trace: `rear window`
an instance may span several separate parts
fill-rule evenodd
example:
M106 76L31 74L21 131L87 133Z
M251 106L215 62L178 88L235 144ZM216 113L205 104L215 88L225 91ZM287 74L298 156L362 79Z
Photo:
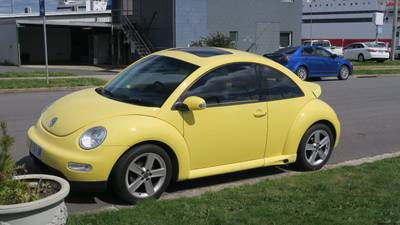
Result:
M279 51L277 51L273 53L282 54L286 54L290 55L295 53L298 49L298 47L291 47L287 48L283 48L278 50Z
M384 48L386 47L385 43L381 43L371 42L370 43L366 43L364 44L368 47L375 48Z

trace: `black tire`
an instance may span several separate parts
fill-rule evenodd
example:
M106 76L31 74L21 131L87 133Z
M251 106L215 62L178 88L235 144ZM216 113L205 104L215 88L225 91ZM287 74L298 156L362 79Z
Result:
M363 54L359 54L358 57L358 61L360 62L364 62L365 60L365 58Z
M308 71L306 67L302 66L301 66L297 68L296 73L296 74L301 80L306 81L309 77Z
M344 65L342 65L339 71L338 78L340 80L347 80L349 78L350 74L350 70L348 66Z
M295 165L300 169L306 171L313 171L321 169L329 160L330 157L334 146L334 138L332 132L330 128L324 124L320 123L319 123L310 127L303 136L300 143L299 148L298 146L297 159ZM308 157L309 152L307 152L306 147L308 143L311 139L313 134L318 131L323 131L326 133L329 138L330 142L325 146L329 146L329 149L324 160L320 159L321 162L317 164L313 164L307 159ZM318 156L316 157L320 157L318 153L317 152Z
M119 159L114 167L111 175L110 184L113 190L121 199L133 204L134 204L146 199L153 198L158 199L168 186L171 180L172 176L172 164L171 160L169 156L164 149L157 145L151 144L145 144L133 148L127 152ZM135 196L129 191L126 183L129 178L127 178L127 173L128 168L132 162L143 154L154 154L159 156L163 160L165 164L166 172L165 178L162 184L158 190L154 192L151 196L139 197ZM157 178L140 178L147 181L148 179L152 180Z

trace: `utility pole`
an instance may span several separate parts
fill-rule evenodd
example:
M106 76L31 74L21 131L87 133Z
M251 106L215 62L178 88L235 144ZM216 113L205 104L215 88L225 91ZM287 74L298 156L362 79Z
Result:
M397 46L397 37L398 15L398 5L399 1L397 0L395 0L394 3L393 20L392 38L391 49L391 61L394 61L395 59L395 53Z
M11 0L11 14L14 14L14 0Z
M48 61L48 57L47 40L46 24L45 7L45 0L39 0L40 16L44 17L43 18L43 25L44 43L45 63L46 81L47 86L49 83L49 78Z

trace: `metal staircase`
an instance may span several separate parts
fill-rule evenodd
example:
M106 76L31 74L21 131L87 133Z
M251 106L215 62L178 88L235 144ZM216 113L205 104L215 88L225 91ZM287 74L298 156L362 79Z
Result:
M137 28L130 20L127 15L121 15L120 18L120 22L121 28L127 40L131 41L131 44L133 44L139 56L142 57L146 56L152 53L153 51L153 46L152 46L150 41L142 34L141 34Z

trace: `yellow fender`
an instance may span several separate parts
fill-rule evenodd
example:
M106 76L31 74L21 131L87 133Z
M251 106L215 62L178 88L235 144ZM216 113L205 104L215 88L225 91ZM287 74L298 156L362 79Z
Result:
M319 99L315 99L306 104L301 110L292 126L284 148L283 155L291 155L296 154L301 140L305 132L314 124L319 121L327 121L332 124L335 130L335 137L336 135L335 144L335 148L339 141L341 129L339 121L336 114L332 108L327 104Z
M108 136L106 140L110 140L104 145L112 145L110 146L122 145L119 143L124 143L124 148L117 154L122 155L132 147L148 141L155 141L160 142L170 147L170 149L174 152L178 162L178 180L183 180L189 178L190 164L190 158L187 145L181 133L176 128L161 120L153 117L136 115L129 115L125 116L120 116L112 118L101 124L108 129ZM115 164L118 159L117 157L113 164Z

